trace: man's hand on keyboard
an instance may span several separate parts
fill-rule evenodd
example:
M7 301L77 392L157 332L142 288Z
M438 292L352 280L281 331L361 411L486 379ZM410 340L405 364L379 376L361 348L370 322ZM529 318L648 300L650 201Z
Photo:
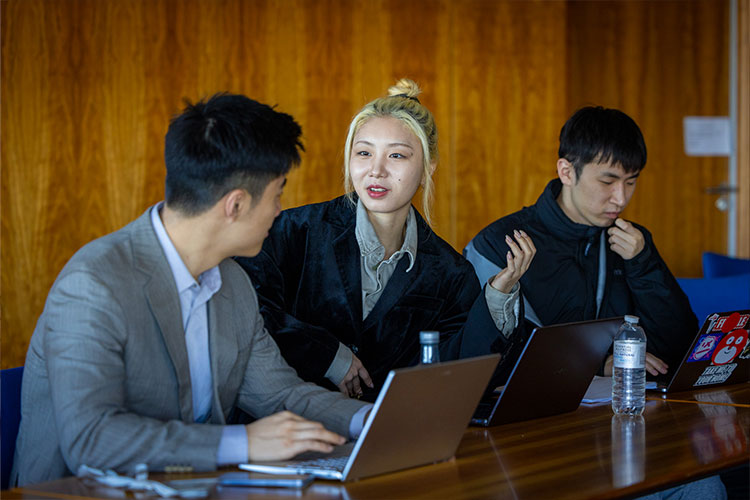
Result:
M248 456L250 461L285 460L307 451L315 451L327 453L332 451L334 445L340 445L346 442L346 438L325 429L322 424L305 419L288 411L284 411L256 421L246 426L248 445Z

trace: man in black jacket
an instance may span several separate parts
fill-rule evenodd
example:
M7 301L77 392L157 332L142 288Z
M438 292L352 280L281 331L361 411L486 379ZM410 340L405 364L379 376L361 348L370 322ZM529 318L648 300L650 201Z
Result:
M634 193L637 179L646 163L646 147L640 130L634 121L621 111L599 107L585 107L576 112L561 129L557 178L550 181L536 204L497 220L481 231L464 249L464 254L473 264L482 284L504 266L508 248L505 238L516 230L525 230L538 247L535 259L521 281L526 320L539 325L546 325L631 314L638 316L647 336L647 370L652 376L676 369L699 326L686 297L657 251L650 233L644 227L619 217ZM604 366L604 375L611 375L612 365L610 355Z

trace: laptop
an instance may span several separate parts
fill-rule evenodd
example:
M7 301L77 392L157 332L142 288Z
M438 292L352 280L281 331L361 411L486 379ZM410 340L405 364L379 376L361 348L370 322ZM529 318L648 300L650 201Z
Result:
M624 317L613 318L538 327L533 330L505 385L483 399L470 423L480 426L491 426L549 416L576 410L593 378L602 365Z
M707 317L688 350L678 368L671 377L658 378L656 390L663 392L679 392L698 388L728 385L750 381L750 342L748 342L748 329L750 325L750 310L738 310L711 314Z
M344 481L349 481L407 468L444 461L453 457L473 412L499 361L498 353L485 356L399 369L390 371L358 439L335 449L329 454L310 452L299 455L290 461L276 462L257 462L238 465L243 470L272 474L307 474L320 478Z

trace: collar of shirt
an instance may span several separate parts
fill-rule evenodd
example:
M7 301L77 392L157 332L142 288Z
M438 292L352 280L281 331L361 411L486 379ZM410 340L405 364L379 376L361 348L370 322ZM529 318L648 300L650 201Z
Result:
M164 252L174 278L180 300L183 323L185 328L191 312L194 308L206 303L220 288L222 283L219 268L216 266L203 272L196 281L187 268L168 235L160 217L160 212L163 206L163 201L152 208L151 215L152 224L158 240Z
M385 255L385 249L378 238L373 226L369 219L367 212L362 202L358 198L357 203L356 224L355 233L360 249L361 255L365 260L369 266L376 267L383 259ZM418 238L417 233L416 220L413 207L410 207L406 222L406 229L404 241L400 249L391 256L390 261L396 261L400 259L403 254L408 254L410 262L406 272L409 272L412 268L416 259Z

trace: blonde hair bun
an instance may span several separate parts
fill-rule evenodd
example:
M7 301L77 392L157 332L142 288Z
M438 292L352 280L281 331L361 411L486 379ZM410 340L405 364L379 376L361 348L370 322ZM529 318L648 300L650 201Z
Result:
M395 85L389 87L388 92L389 96L405 95L407 97L417 97L421 92L421 91L417 83L410 79L406 78L402 78L397 81Z

